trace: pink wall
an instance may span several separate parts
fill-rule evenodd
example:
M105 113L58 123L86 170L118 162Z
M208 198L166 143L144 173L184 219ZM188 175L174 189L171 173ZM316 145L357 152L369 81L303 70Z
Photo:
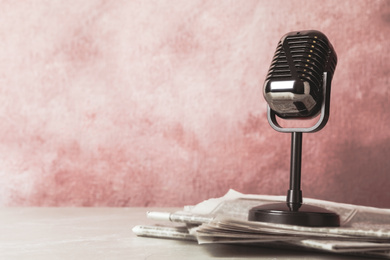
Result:
M210 197L221 196L230 188L246 193L285 194L288 188L290 135L276 132L269 126L266 117L266 104L262 96L262 85L278 41L286 32L304 29L316 29L325 33L335 47L339 60L332 86L331 116L328 125L319 133L304 135L302 189L306 197L390 208L390 45L390 1L283 1L279 0L265 1L52 1L35 1L2 1L0 5L1 14L0 33L0 204L16 206L166 206L179 206L195 203Z

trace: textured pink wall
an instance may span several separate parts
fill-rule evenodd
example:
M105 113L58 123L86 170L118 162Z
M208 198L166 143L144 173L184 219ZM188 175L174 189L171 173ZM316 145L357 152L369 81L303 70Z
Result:
M266 104L262 96L262 85L278 40L286 32L304 29L316 29L325 33L334 45L339 59L333 83L330 122L320 133L304 135L302 189L306 197L377 206L390 207L390 80L390 1L283 1L279 0L265 1L46 1L35 1L1 1L0 27L0 205L109 206L181 205L195 203L210 197L223 195L230 187L245 193L285 194L288 188L290 136L273 131L266 120Z

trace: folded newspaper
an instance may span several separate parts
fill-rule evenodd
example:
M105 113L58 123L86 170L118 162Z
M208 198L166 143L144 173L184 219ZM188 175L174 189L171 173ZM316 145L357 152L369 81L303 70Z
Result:
M337 213L340 217L341 227L310 227L248 221L248 212L251 208L259 205L285 201L285 196L251 195L247 195L231 190L226 195L220 198L210 199L193 206L185 206L182 210L175 212L147 212L147 218L162 221L182 223L178 226L145 226L141 225L133 227L133 232L139 236L143 236L196 241L200 244L214 243L259 244L270 246L291 248L291 246L312 250L318 250L344 254L351 254L390 259L390 209L384 209L346 204L306 198L303 203L321 207Z

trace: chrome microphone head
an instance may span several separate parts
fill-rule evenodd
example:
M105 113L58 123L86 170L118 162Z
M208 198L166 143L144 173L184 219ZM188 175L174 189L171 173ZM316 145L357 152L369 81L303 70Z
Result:
M331 44L325 35L318 31L310 30L306 31L291 32L283 36L278 45L264 85L264 96L270 108L280 117L284 119L305 118L309 119L318 115L321 109L322 102L324 102L323 80L323 76L326 71L327 75L327 84L330 84L334 73L337 62L337 56Z

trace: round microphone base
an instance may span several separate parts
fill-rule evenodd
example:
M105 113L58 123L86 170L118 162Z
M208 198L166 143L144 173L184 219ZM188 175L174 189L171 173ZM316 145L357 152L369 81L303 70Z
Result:
M252 208L249 212L248 220L250 221L267 222L292 225L315 227L340 227L340 221L339 216L335 213L322 208L310 205L302 204L299 210L294 211L290 210L289 206L285 203L278 203L272 204L263 205L256 207Z

